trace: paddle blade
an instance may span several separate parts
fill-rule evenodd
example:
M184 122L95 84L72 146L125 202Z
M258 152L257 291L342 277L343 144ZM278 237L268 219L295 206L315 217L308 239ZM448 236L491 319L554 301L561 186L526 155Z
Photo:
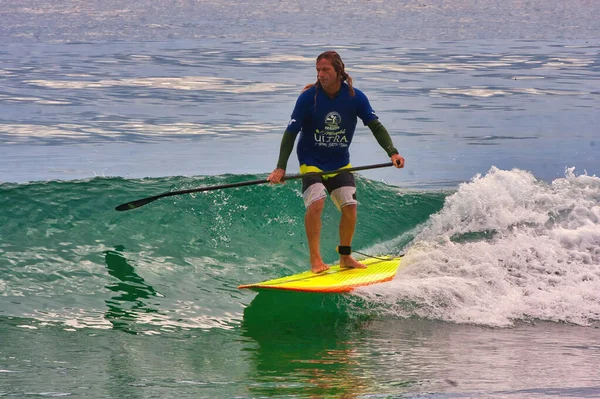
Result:
M142 199L136 200L123 204L120 205L115 208L118 211L125 211L135 209L145 205L158 199L162 197L163 196L153 196L155 197L150 197Z

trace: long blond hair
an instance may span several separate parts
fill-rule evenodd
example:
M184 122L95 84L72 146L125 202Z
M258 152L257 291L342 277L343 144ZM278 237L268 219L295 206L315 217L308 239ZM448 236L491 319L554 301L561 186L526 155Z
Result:
M349 87L350 96L354 97L355 94L352 82L353 82L351 77L345 70L345 66L339 54L335 51L326 51L317 56L316 63L322 59L327 59L332 65L335 71L341 78L342 82L346 81ZM314 86L318 88L322 87L318 79L315 83L308 84L304 87L303 92ZM315 107L316 105L316 93L315 95Z

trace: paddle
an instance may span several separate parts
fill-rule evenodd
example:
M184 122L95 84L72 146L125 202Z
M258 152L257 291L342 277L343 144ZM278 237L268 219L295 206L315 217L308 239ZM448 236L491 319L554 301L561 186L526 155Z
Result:
M120 205L115 208L118 211L124 211L138 208L161 198L165 197L185 194L199 192L209 191L235 187L238 187L268 183L270 182L266 178L264 179L240 182L236 183L203 187L178 191L168 192L154 196L136 200ZM317 176L338 173L345 171L349 172L393 166L392 162L347 168L330 171L314 172L303 174L285 175L284 180L300 179L305 176Z

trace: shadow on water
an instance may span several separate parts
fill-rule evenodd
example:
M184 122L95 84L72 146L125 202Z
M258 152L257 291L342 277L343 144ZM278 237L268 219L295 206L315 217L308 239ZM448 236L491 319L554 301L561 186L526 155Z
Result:
M249 306L245 309L242 325L242 334L256 344L250 350L255 369L250 372L251 383L248 388L254 395L269 395L275 392L282 396L289 395L314 398L330 397L343 398L353 398L368 391L368 379L361 378L360 364L354 343L363 336L370 321L369 316L359 317L351 313L352 296L337 294L321 294L278 291L265 291L259 293Z
M106 288L118 294L105 301L108 309L105 315L106 319L110 321L114 329L119 330L136 335L136 331L130 326L135 323L139 313L157 313L158 311L148 306L143 300L158 295L152 287L145 283L144 279L136 273L134 267L129 264L123 253L125 249L123 246L116 246L114 250L105 251L105 261L110 275L117 278L119 282L105 286Z

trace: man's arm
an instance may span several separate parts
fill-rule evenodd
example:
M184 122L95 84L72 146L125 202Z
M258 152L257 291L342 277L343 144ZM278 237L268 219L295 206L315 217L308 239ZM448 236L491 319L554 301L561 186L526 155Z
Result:
M286 130L283 135L280 147L280 151L278 160L277 164L277 168L286 170L288 160L293 150L295 140L296 136L295 134L291 133Z
M270 174L267 180L273 183L279 183L283 179L289 158L293 150L296 134L291 133L286 130L283 135L280 147L280 151L276 169Z
M398 150L394 146L390 136L388 132L378 119L375 119L367 125L372 132L375 137L380 145L386 152L390 157L394 154L398 154Z
M402 168L404 165L404 158L400 156L398 150L394 146L390 136L388 132L378 119L376 119L366 124L370 129L380 145L386 152L390 157L396 168Z

